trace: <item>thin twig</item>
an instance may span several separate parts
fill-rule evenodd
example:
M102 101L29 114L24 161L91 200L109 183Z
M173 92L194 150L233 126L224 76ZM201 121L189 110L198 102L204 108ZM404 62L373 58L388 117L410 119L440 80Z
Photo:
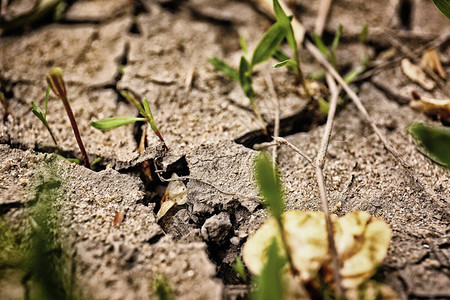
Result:
M321 144L316 159L315 165L316 173L323 211L325 216L328 242L334 270L334 276L336 287L336 295L338 299L341 299L343 295L343 291L341 283L340 268L340 263L335 244L333 225L330 216L323 173L323 168L325 161L325 157L329 143L334 118L340 91L340 89L336 86L335 82L329 73L327 73L327 80L328 86L331 91L331 95L330 106L324 133L323 134Z
M315 24L314 30L317 35L322 36L323 30L324 30L327 19L328 14L331 6L332 0L321 0L319 5L319 9Z
M309 162L310 164L314 166L314 162L313 161L307 154L291 143L289 142L285 139L281 137L275 138L274 136L274 141L279 142L277 143L283 144L287 146L299 154Z
M316 59L320 63L324 66L324 67L334 78L341 86L352 100L356 106L360 111L370 125L381 141L386 149L391 153L404 168L410 171L411 167L406 163L400 155L393 147L390 143L384 136L369 115L358 96L356 94L348 85L328 61L312 43L306 40L305 44L307 49Z
M272 77L270 73L266 73L265 80L270 94L272 99L274 100L275 108L274 132L273 134L274 138L278 138L279 137L280 125L280 106L279 99L276 93L273 82ZM276 166L277 156L277 146L279 145L275 145L272 150L273 169L275 170Z

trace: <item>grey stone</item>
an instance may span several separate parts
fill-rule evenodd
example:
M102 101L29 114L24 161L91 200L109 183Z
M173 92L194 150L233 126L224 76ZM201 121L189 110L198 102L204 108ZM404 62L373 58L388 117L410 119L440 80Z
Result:
M207 241L212 242L219 244L223 243L225 239L228 235L230 230L232 227L229 214L224 212L213 216L207 219L203 225L201 229L201 233L203 238Z

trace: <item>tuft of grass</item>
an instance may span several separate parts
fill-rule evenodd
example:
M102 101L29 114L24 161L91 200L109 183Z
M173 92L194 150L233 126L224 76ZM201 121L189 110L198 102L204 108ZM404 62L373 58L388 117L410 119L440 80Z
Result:
M148 101L145 97L142 99L142 103L135 98L133 94L122 89L121 95L129 101L133 105L137 108L142 117L128 117L130 116L108 118L96 121L91 121L90 125L95 128L102 131L106 131L110 130L132 123L139 121L147 121L149 124L152 130L164 145L167 148L166 144L157 126L151 111Z

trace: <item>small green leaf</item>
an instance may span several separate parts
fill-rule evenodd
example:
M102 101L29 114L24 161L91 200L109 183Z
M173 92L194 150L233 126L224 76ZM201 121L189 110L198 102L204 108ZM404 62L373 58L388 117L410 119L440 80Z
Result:
M114 118L110 118L97 121L93 121L89 124L95 128L104 131L110 130L122 126L138 121L146 121L146 119L145 118L133 117L112 117Z
M267 60L275 53L283 39L285 38L286 34L286 28L277 22L269 28L269 29L260 40L253 53L251 64L252 67L263 62Z
M360 34L359 33L358 39L360 43L364 43L366 41L368 34L368 28L369 28L367 23L365 23L362 27Z
M97 157L94 161L90 163L91 168L101 161L102 159L102 157Z
M290 22L290 20L284 11L278 0L273 0L273 7L275 16L277 21L286 22Z
M436 6L447 19L450 19L450 0L433 0L433 1Z
M120 93L123 97L127 99L130 103L136 107L141 114L141 115L145 116L145 111L142 106L140 102L135 98L133 94L125 90L121 90Z
M147 115L146 116L151 128L155 133L158 132L158 127L157 129L156 123L154 119L148 102L146 98L145 97L143 98L144 108L145 110Z
M252 86L252 71L249 63L246 58L242 56L240 61L239 72L239 80L241 87L243 90L246 96L252 101L254 100L254 92Z
M50 86L47 86L45 98L44 103L44 116L46 119L48 105L50 90Z
M80 165L81 163L82 162L78 159L74 158L67 158L62 156L58 154L56 155L58 159L63 160L70 161L68 162L74 163Z
M147 99L144 97L142 101L143 103L144 109L147 115L152 115L150 107Z
M294 68L296 68L297 64L295 60L290 59L286 59L288 60L285 60L273 65L272 67L275 68L279 68L285 66L289 68L289 69Z
M342 24L339 24L338 28L335 34L330 50L330 55L329 59L330 63L334 66L335 69L338 69L338 62L336 53L340 40L342 33L343 28Z
M244 53L245 54L249 53L248 52L248 50L246 40L244 36L241 36L240 39L240 46L242 50Z
M265 201L265 203L268 207L273 217L281 224L281 216L284 210L283 192L282 189L281 181L277 172L277 171L272 168L272 163L267 154L261 152L256 159L255 164L255 175L259 190Z
M342 24L339 24L338 28L335 34L331 47L331 51L335 53L339 44L341 36L342 36L343 27Z
M216 57L212 57L207 59L207 61L212 65L219 71L223 73L225 75L237 81L239 81L239 76L238 72L222 60Z
M329 104L324 98L320 97L318 100L319 107L319 111L325 116L327 116L329 111Z
M311 73L308 77L310 80L316 80L325 78L326 74L326 72L324 71L319 71Z
M32 112L43 124L47 129L49 126L49 125L42 111L37 105L34 101L31 101L32 107Z
M236 256L235 262L232 265L233 269L239 274L244 281L245 282L247 281L247 277L246 275L244 266L241 258L239 257L241 256Z
M313 33L313 39L315 44L321 53L328 59L330 58L330 53L326 46L325 45L321 37L316 34L317 33Z
M433 126L422 123L414 123L409 126L409 132L419 144L425 152L424 154L434 161L442 165L447 168L450 168L450 129L442 126Z
M363 71L364 73L365 68L363 67L359 67L349 73L343 78L346 83L350 83L354 81L358 75L360 75Z
M256 279L256 292L250 297L254 300L262 300L285 299L285 288L283 282L283 277L282 272L283 268L287 262L285 257L280 254L281 251L276 238L272 238L271 243L267 250L266 255L266 261L260 275Z
M280 49L276 49L278 50L271 56L275 59L281 62L281 61L285 61L286 60L291 59L285 52Z

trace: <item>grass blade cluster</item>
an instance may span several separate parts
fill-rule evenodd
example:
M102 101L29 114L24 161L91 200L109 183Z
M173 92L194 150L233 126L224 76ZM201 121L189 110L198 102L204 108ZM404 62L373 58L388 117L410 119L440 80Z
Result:
M109 118L96 121L91 121L90 125L95 128L102 131L106 131L110 130L129 124L140 121L147 121L150 126L152 130L164 145L167 149L167 147L164 140L157 126L151 111L148 101L145 97L142 99L142 103L135 98L134 95L129 92L122 90L121 95L129 101L133 105L137 108L142 117L132 117L126 116Z

